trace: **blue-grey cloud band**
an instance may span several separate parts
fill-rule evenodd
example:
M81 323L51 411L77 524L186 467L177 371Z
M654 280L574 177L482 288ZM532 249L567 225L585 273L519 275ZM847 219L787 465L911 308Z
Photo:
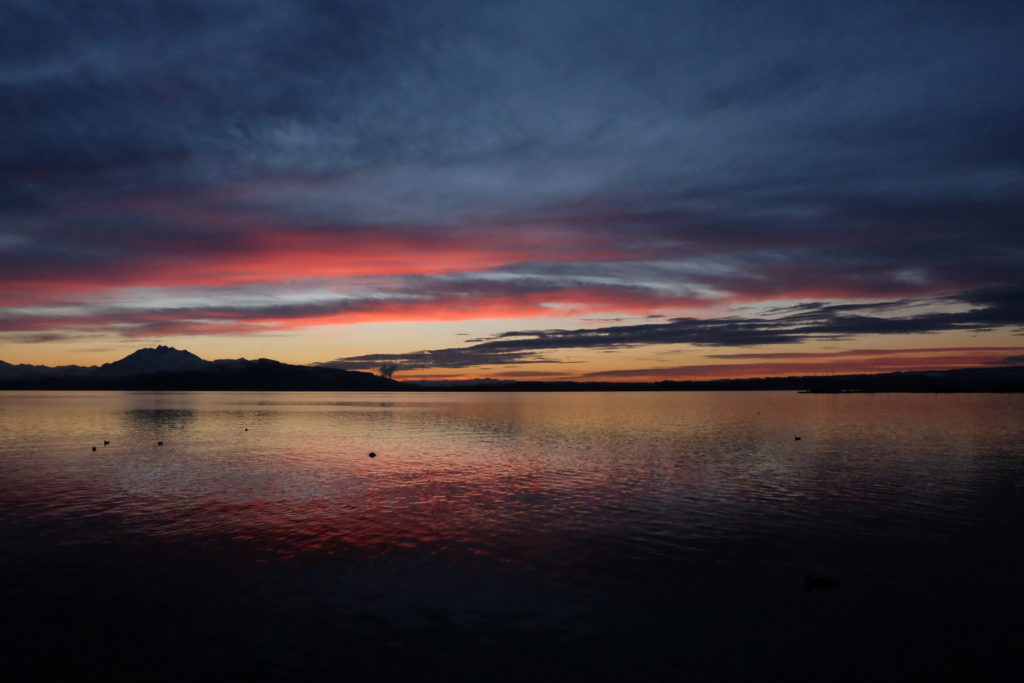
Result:
M1024 332L1024 287L978 291L949 298L946 303L957 302L971 305L969 310L954 313L934 312L909 315L879 315L887 310L907 308L918 301L898 301L869 304L802 304L784 308L771 318L731 316L717 319L678 318L662 323L614 326L576 330L529 330L504 332L493 339L458 348L417 351L404 354L371 354L339 359L325 364L350 369L366 369L387 361L406 370L429 368L461 368L484 365L500 365L559 361L543 356L546 351L573 349L604 349L653 344L687 344L697 346L753 346L800 343L815 340L838 340L864 334L924 334L955 330L979 330L1008 327Z

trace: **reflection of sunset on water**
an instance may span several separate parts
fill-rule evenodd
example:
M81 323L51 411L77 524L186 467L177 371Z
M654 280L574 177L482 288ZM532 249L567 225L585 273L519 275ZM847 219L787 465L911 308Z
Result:
M726 532L763 505L779 516L798 501L816 500L822 506L871 502L873 489L861 477L903 479L921 467L918 442L938 401L985 403L986 398L867 396L817 397L788 393L636 393L616 394L134 394L135 406L119 411L124 394L95 394L77 421L42 422L37 441L59 445L66 430L106 435L114 442L103 449L103 468L75 484L86 499L123 501L98 513L155 537L240 546L274 555L347 554L370 558L404 548L452 558L482 555L517 563L542 555L547 546L574 542L603 528L618 534L655 510L672 511L669 529L699 516L703 525ZM982 413L948 417L952 433L943 442L970 454L969 437ZM815 457L792 442L797 432L820 453L842 448L842 458ZM970 476L962 456L940 464L947 476ZM45 413L52 398L39 394L19 410ZM38 452L43 462L67 460L65 447ZM886 405L899 402L901 422L893 423ZM988 422L1009 408L993 404ZM71 461L84 468L96 465L77 456ZM848 453L850 438L861 444Z
M121 665L140 673L172 651L222 677L239 677L237 667L261 661L296 678L317 677L333 666L370 675L386 663L396 676L420 670L423 662L450 675L481 676L499 659L509 680L543 671L627 674L639 655L654 678L671 678L681 653L705 674L732 651L737 630L766 647L752 651L741 670L790 672L792 648L812 646L815 672L846 651L823 634L850 629L877 652L852 661L857 672L933 651L935 642L957 662L970 661L1002 631L1024 560L1015 549L1022 404L1015 395L802 394L790 392L438 393L201 392L0 392L0 577L0 598L20 627L19 650L30 654L57 636L68 656L94 671L111 646L159 629L163 639L143 636ZM924 640L889 651L908 623ZM982 563L987 581L966 592L959 586ZM986 660L994 670L1007 670L1007 648Z

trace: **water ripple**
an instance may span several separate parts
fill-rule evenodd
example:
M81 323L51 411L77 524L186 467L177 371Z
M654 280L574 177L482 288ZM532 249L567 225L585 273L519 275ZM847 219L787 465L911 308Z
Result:
M110 609L109 595L118 595L117 623L174 623L249 634L231 647L277 653L267 669L295 674L303 668L287 649L331 658L328 640L352 641L376 657L411 651L429 659L464 645L496 658L533 648L592 673L638 671L673 680L681 667L711 680L750 680L759 665L801 675L786 655L812 642L819 664L850 654L818 624L890 651L884 639L911 630L966 658L998 635L1003 612L1022 601L1017 579L1024 568L1017 524L1024 518L1024 399L1014 396L812 396L793 394L380 394L92 394L86 402L80 394L0 393L0 596L28 625L24 633L43 633L54 615L73 625L83 611ZM177 634L168 642L210 662L201 637ZM269 622L294 625L278 636L288 649L244 626ZM827 575L841 588L825 593L805 589L804 574ZM940 609L932 603L937 593L960 596ZM740 656L729 645L738 639L749 648ZM881 608L894 616L877 625ZM978 635L959 624L972 619ZM108 623L106 633L126 634Z

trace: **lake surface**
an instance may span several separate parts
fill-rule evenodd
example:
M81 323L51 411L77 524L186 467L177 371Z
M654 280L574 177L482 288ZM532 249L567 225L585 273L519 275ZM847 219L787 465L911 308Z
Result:
M806 395L794 393L250 393L0 392L0 609L5 680L42 679L55 673L108 680L697 680L1020 680L1024 665L1024 395Z

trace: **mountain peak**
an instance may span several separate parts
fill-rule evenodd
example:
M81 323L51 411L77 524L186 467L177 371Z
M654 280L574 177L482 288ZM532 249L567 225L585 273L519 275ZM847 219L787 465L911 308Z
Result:
M154 348L149 347L140 349L117 361L103 365L102 369L108 373L121 374L146 374L166 372L176 372L200 369L208 365L208 362L186 350L180 350L169 346L159 345Z
M136 357L140 358L144 357L155 358L160 357L164 358L175 357L197 359L202 360L197 356L186 350L180 350L173 347L163 345L159 345L155 347L147 347L139 349L135 351L119 361L114 361L117 363Z

